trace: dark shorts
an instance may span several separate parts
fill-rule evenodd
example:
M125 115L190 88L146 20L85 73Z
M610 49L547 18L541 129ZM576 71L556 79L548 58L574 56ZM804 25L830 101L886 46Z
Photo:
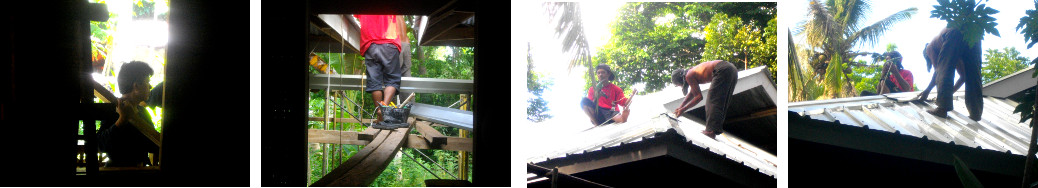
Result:
M727 109L730 103L730 99L733 94L735 86L738 80L738 72L735 66L728 62L722 62L714 66L713 75L705 106L706 113L707 131L713 131L719 133L723 132L722 126L725 120Z
M387 44L371 44L364 55L367 74L365 92L380 91L387 87L393 87L399 89L403 72L399 56L400 52L397 46L388 42Z
M604 108L597 105L593 104L594 102L587 98L582 98L581 103L582 107L589 107L598 108L597 113L593 112L592 117L597 122L601 124L613 123L612 117L616 116L619 112L608 108ZM605 121L607 123L601 123Z

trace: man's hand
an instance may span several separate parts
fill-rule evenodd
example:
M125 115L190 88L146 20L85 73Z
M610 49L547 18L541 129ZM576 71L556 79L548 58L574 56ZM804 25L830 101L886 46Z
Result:
M925 100L927 99L930 92L928 91L924 91L922 92L915 98L912 100Z
M681 114L683 110L684 109L679 108L675 110L674 113L676 117L679 117Z

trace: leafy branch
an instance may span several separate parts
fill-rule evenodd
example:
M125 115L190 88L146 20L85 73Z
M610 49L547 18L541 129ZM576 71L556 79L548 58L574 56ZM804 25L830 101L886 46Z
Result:
M948 22L946 27L957 29L963 34L964 39L971 48L977 43L982 40L984 33L990 33L996 36L1000 36L996 28L995 18L991 17L992 14L1000 13L999 11L991 8L979 3L974 0L938 0L939 5L934 6L935 10L931 11L931 18L937 18Z

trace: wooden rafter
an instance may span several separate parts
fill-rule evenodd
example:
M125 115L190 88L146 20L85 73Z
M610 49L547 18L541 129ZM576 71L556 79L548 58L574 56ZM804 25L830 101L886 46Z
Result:
M308 143L334 144L367 145L373 140L376 135L368 132L340 131L328 130L308 129ZM424 135L410 134L406 139L406 143L403 147L418 149L436 149L454 151L463 151L472 152L472 138L444 137L442 144L431 144ZM367 129L377 131L379 129Z
M330 119L331 121L329 122L344 123L361 123L354 118L332 118ZM309 117L308 120L311 121L323 121L326 120L322 117ZM371 123L375 120L373 119L362 119L361 121L366 124Z
M442 134L430 126L431 122L423 121L418 121L415 126L419 133L421 133L425 138L431 145L440 145L446 142L447 137Z
M768 108L770 109L763 110L749 114L744 116L733 118L725 122L725 124L731 124L742 121L754 119L776 115L776 108Z

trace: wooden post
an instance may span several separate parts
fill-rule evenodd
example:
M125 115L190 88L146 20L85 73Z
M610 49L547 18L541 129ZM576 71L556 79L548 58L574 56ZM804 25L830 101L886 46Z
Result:
M330 119L329 115L330 108L328 104L330 100L330 90L326 90L325 94L324 113L323 115L325 118L323 130L328 130L329 123ZM321 157L323 162L321 174L323 175L327 173L328 171L328 160L327 158L329 153L328 152L328 144L320 144L322 145L321 149L323 154Z
M467 180L467 175L468 171L467 167L468 153L464 151L459 151L459 162L458 160L459 168L459 174L458 178L462 180ZM460 96L462 102L467 105L463 105L459 108L462 110L468 110L470 104L468 101L468 95L462 93ZM467 138L467 131L463 129L459 129L459 137L463 138Z

